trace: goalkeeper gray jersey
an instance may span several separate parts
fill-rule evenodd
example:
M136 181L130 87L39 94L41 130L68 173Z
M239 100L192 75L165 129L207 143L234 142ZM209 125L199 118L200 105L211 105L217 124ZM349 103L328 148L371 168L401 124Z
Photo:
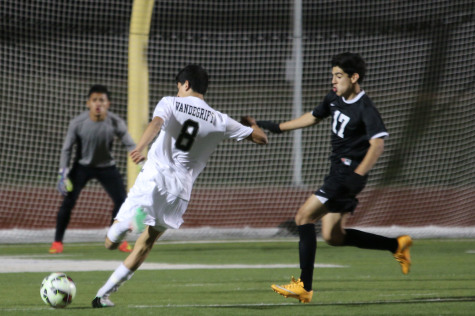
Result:
M66 137L62 147L60 161L60 168L67 168L71 159L73 146L76 144L76 152L75 161L84 166L91 167L107 167L115 165L115 161L112 155L112 147L115 137L119 138L129 151L133 150L136 146L128 131L124 120L114 113L109 111L108 112L105 120L96 122L92 121L89 116L89 111L84 111L70 121Z

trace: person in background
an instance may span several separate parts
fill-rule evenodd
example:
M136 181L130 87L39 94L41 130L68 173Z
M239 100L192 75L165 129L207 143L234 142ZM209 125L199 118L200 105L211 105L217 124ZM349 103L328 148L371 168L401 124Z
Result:
M82 190L90 180L96 179L103 187L112 200L114 205L112 212L111 224L127 195L124 183L112 154L112 146L115 138L120 139L130 153L136 146L128 131L124 120L109 109L111 103L108 88L102 85L93 85L89 91L86 105L88 109L75 117L70 121L66 137L62 147L60 159L59 177L57 188L64 198L57 214L56 228L54 240L49 250L50 254L58 254L63 252L63 238L71 217L71 213ZM124 252L131 252L132 247L125 240L118 248ZM73 146L76 145L76 154L71 169L68 168L72 155Z

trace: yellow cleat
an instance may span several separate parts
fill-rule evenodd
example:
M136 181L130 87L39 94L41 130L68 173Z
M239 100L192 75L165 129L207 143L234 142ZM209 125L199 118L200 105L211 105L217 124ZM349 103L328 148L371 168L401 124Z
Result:
M298 299L302 303L308 303L312 301L313 291L305 291L303 283L300 279L296 280L292 277L290 284L284 285L276 285L274 284L270 286L275 292L285 297L290 297Z
M397 238L398 243L398 247L396 252L394 254L394 258L400 263L403 275L404 274L408 274L410 270L411 264L410 252L409 248L412 246L413 242L411 237L407 235L404 235Z

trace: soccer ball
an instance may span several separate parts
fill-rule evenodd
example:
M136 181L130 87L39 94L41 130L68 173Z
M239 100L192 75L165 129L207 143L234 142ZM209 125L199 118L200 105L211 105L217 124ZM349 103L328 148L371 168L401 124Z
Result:
M40 294L43 301L48 305L54 308L63 308L70 304L73 300L76 294L76 287L74 282L70 277L63 273L52 273L43 279L40 290Z

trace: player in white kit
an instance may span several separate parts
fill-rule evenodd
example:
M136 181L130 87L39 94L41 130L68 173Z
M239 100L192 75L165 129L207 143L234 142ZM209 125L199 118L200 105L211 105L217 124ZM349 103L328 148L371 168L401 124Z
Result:
M109 279L97 293L91 305L97 308L114 306L109 297L125 281L129 279L145 260L157 239L168 229L178 229L183 222L182 217L187 208L194 182L206 165L207 161L220 142L226 139L234 139L238 141L246 139L258 144L267 144L267 136L257 125L255 120L249 117L245 119L244 125L210 107L204 100L208 84L208 75L204 69L197 65L188 65L177 74L176 79L178 93L176 97L171 96L162 98L155 108L152 119L136 147L129 155L135 163L145 159L141 152L158 136L148 152L148 158L120 210L114 223L108 231L105 246L109 249L116 249L127 232L131 229L142 233L137 240L131 253L112 274Z

